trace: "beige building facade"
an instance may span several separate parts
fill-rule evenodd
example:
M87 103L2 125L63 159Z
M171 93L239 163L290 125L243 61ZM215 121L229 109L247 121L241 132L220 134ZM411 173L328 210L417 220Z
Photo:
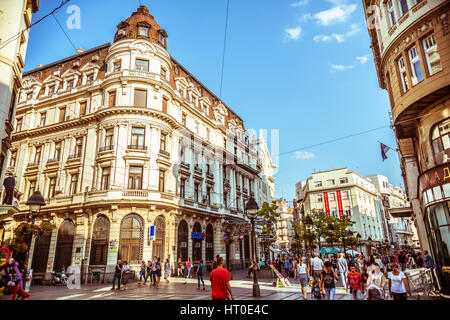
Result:
M20 204L21 211L6 228L6 239L11 239L14 228L22 221L28 208L24 203L35 190L40 190L47 201L36 223L51 223L56 227L50 236L34 239L29 261L37 277L48 278L49 272L73 265L82 266L89 280L93 273L100 273L102 281L111 279L117 259L127 260L135 271L141 259L148 260L155 256L169 260L173 268L178 257L196 262L203 258L208 268L216 255L225 256L229 267L239 267L250 260L250 224L243 211L246 200L252 195L261 207L263 202L272 200L274 184L271 159L264 141L251 139L240 118L172 57L167 50L167 34L156 22L145 6L141 6L132 16L118 24L113 44L106 44L90 50L78 50L76 55L23 74L25 84L20 94L9 166L19 177L17 188L25 194Z
M435 261L439 287L446 292L450 292L450 274L442 270L446 266L450 266L450 205L450 170L449 166L450 156L450 33L449 28L450 2L443 0L363 0L380 87L388 92L392 112L393 126L396 136L402 173L405 183L405 188L412 208L408 210L396 210L399 216L410 215L414 220L422 249L430 252Z

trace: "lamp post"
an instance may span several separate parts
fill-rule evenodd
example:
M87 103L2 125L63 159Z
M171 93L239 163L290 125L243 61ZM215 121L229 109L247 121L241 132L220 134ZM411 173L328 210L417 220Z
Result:
M368 254L369 256L372 252L371 253L372 249L372 240L370 236L369 236L367 240L368 242Z
M251 196L245 205L245 212L246 216L250 219L252 227L252 231L253 251L253 259L256 264L256 242L255 225L255 221L259 207L254 198ZM260 288L258 283L257 278L256 270L254 270L253 275L254 275L253 290L253 297L260 297Z
M40 213L41 207L46 205L44 198L39 190L34 191L34 192L26 203L29 207L30 211L27 215L27 220L31 222L31 226L30 230L32 230L33 225L34 227L35 220L39 213ZM24 266L24 273L25 281L27 281L28 272L28 268L27 263L28 263L31 244L32 236L31 231L27 240L28 249L25 257ZM30 267L29 269L31 269L31 265Z
M359 239L361 239L361 235L358 233L356 237L357 237L359 245L360 250L360 254L362 254L361 244L361 240Z
M311 236L311 230L313 226L313 222L310 216L308 215L307 215L304 221L305 226L308 231L309 246L310 248L311 254L310 252L312 258L312 253Z

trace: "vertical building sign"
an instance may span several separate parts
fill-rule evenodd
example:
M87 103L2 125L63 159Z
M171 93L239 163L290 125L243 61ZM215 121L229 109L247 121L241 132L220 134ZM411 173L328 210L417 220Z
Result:
M326 216L328 216L326 217L330 216L329 202L328 197L328 193L326 192L324 192L323 195L325 207Z
M343 208L342 203L341 192L339 191L336 192L337 198L337 199L339 214L340 220L343 220Z

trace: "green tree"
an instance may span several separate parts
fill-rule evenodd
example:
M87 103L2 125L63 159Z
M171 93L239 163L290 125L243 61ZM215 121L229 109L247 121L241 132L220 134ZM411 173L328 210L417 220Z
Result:
M270 223L264 223L262 229L262 234L267 235L272 235L275 237L272 239L264 239L260 242L264 245L264 251L267 258L267 250L270 246L270 245L276 241L276 230L275 226L278 218L279 218L280 214L277 210L278 208L275 201L272 201L272 203L264 202L260 209L257 213L257 216L259 219L268 221Z

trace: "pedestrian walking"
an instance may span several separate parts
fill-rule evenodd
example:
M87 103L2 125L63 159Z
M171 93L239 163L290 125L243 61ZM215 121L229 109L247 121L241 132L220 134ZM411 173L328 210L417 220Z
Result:
M321 258L320 260L318 253L314 253L314 257L311 261L311 273L313 277L314 280L320 280L321 274L323 270L324 263L323 262Z
M424 259L425 268L429 269L431 272L433 284L436 288L437 286L437 284L436 279L434 273L434 269L435 267L433 258L429 254L427 250L425 250L424 253Z
M123 263L122 272L122 286L123 286L122 290L127 290L128 279L129 277L130 267L127 262L128 261L124 261Z
M186 264L187 270L188 270L187 277L188 278L192 278L191 271L192 267L192 263L190 258L188 258L188 260Z
M368 298L370 301L369 292L373 287L375 287L380 290L381 294L381 298L384 299L385 295L385 291L386 279L379 266L376 262L374 264L370 266L368 271L369 275L367 282L367 290Z
M204 275L204 267L203 260L201 259L197 267L197 271L198 285L198 290L200 290L200 281L202 282L203 286L203 290L205 290Z
M158 288L158 286L160 282L162 266L161 265L160 257L158 257L155 265L156 273L155 272L156 280L155 288Z
M286 274L286 278L289 279L290 273L290 262L288 258L285 258L284 266L284 270Z
M419 268L423 268L424 266L424 260L420 251L419 253L418 251L416 259L417 267Z
M150 276L150 284L152 284L152 278L153 280L152 273L152 262L149 260L146 267L146 273L145 277L144 284L145 285L149 276Z
M139 284L138 282L139 286L142 282L142 278L143 280L143 277L145 282L146 268L146 264L144 260L141 261L139 276Z
M116 267L115 265L115 270L113 278L113 286L111 290L114 290L115 288L115 282L117 279L118 285L117 290L120 290L121 281L122 267L122 263L120 259L117 262Z
M152 262L152 272L153 286L156 286L156 282L157 270L156 265L157 267L157 261L158 261L156 256L155 256Z
M348 292L349 287L351 288L354 301L355 300L360 300L361 294L362 283L362 279L361 275L357 270L355 265L350 265L350 270L348 274L348 279L346 287L346 292Z
M171 282L168 279L170 275L170 266L169 259L166 259L165 263L164 272L164 278L167 284L168 283Z
M218 267L211 272L210 277L212 293L212 300L230 300L228 299L234 300L234 296L231 289L230 284L230 277L228 269L223 268L224 264L224 259L220 255L217 259Z
M362 290L362 294L364 295L366 290L368 278L369 277L368 270L367 272L368 267L367 263L364 263L362 269L361 275L362 279L362 284L361 288Z
M297 271L301 287L302 295L304 300L307 300L307 289L309 281L310 275L306 262L304 258L301 258L300 262L297 265Z
M7 176L4 180L3 185L5 188L5 195L2 204L7 205L11 205L13 204L13 200L14 190L16 183L16 181L12 172L7 172Z
M339 279L335 272L332 268L332 264L331 261L326 261L324 264L324 271L322 271L321 276L321 288L322 292L325 291L327 298L327 300L334 300L335 292L335 280Z
M382 273L383 271L384 273L384 267L382 259L381 260L380 256L376 255L374 257L374 261L373 263L378 265Z
M398 264L394 263L392 265L392 272L389 272L388 276L389 282L389 296L395 300L407 300L407 292L409 295L409 288L407 280L405 275L399 268Z
M348 263L346 259L344 258L344 254L342 253L340 253L340 257L337 261L337 267L342 283L343 287L346 288L347 279L348 273Z

